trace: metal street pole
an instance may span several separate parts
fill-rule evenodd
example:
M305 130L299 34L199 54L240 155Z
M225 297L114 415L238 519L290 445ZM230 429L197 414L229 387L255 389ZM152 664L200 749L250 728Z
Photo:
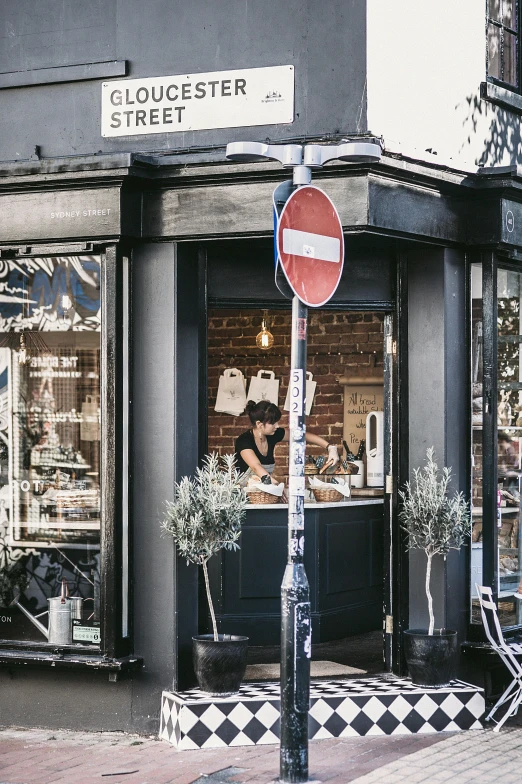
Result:
M286 784L308 782L308 716L310 696L311 618L308 581L304 565L304 511L306 440L305 404L307 349L307 325L308 309L295 294L292 303L290 401L289 424L290 428L288 512L288 551L287 562L281 588L281 650L280 683L281 726L280 739L280 781ZM293 169L293 183L297 187L309 184L311 180L311 170L308 166L296 165Z
M308 722L310 679L311 637L311 617L308 582L304 566L304 511L306 430L305 417L306 364L307 344L307 306L294 294L292 301L291 366L290 393L290 433L288 519L288 557L281 589L281 712L280 781L284 784L300 784L308 781ZM293 169L293 185L297 187L310 184L312 168L320 168L328 161L337 159L349 161L375 161L380 159L382 149L374 142L344 142L338 146L310 144L304 148L300 145L274 145L255 142L234 142L227 145L227 157L238 162L269 160L278 160L284 167ZM280 216L280 206L277 196L289 197L291 190L287 184L277 188L274 194L274 208Z
M294 295L292 305L290 411L289 499L288 514L288 558L282 584L281 621L281 715L280 780L285 783L308 782L308 718L310 685L311 619L308 582L304 565L304 497L305 481L304 472L306 443L305 438L305 400L307 333L307 307Z

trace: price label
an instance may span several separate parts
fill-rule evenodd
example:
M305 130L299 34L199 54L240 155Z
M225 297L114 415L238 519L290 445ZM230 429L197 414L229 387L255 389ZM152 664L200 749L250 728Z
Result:
M100 643L101 639L100 628L100 622L95 622L91 625L82 624L82 621L73 618L73 641L76 642Z

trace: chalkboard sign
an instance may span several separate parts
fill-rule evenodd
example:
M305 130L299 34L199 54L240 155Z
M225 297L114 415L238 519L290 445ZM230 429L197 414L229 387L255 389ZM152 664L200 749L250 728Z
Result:
M344 386L344 416L343 437L352 452L356 453L361 440L366 438L366 416L373 411L383 411L384 405L384 385L382 377L371 378L353 378L345 377L339 380Z

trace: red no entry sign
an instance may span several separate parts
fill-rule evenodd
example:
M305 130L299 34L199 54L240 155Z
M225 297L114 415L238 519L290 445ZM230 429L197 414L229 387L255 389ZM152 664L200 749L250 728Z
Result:
M336 209L329 197L319 188L307 185L298 189L289 197L282 211L278 226L276 239L278 255L287 280L294 292L304 304L313 307L318 307L328 302L335 292L341 277L344 258L344 242L341 223Z

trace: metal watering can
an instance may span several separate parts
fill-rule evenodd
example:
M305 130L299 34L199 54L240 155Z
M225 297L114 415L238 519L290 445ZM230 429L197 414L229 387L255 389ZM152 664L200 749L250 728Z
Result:
M63 578L60 596L48 598L49 609L40 615L49 614L48 629L38 620L38 616L34 616L17 601L15 603L40 632L48 639L49 643L60 645L67 645L72 643L72 619L81 619L83 597L69 597L67 581Z

